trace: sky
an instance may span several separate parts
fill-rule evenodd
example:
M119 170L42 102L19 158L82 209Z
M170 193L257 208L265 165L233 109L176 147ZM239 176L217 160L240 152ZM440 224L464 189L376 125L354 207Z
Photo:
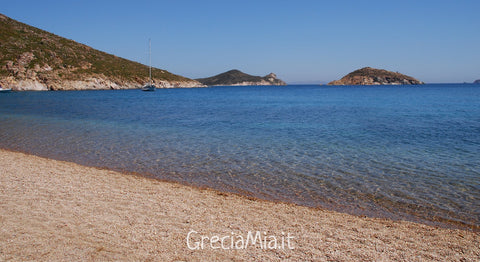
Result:
M148 64L148 39L152 40L152 65L189 78L209 77L233 69L238 69L246 73L261 76L274 72L281 79L289 83L325 83L337 79L352 71L367 66L395 71L409 75L428 83L448 83L471 82L480 78L480 0L457 0L355 1L339 0L333 1L285 0L244 0L238 1L224 0L118 1L86 0L40 1L0 0L0 13L22 22L124 58Z

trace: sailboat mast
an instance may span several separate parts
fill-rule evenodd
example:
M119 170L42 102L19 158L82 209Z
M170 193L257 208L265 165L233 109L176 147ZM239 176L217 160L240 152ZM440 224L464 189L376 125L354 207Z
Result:
M151 39L149 39L149 82L150 80L149 85L152 85L152 77L151 70L152 72L151 65Z

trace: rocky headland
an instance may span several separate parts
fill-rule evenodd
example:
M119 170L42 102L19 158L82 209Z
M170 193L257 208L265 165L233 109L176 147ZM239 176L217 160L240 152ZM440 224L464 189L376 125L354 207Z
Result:
M238 70L232 70L210 77L206 78L194 79L207 86L237 86L272 85L286 85L286 83L278 78L273 72L263 77L259 76L255 76L244 73Z
M414 78L397 72L393 72L381 69L378 69L367 67L354 71L348 74L339 80L332 81L327 85L416 85L423 84L425 83Z
M148 67L142 64L115 56L76 42L22 23L0 14L0 85L5 88L11 88L15 90L76 90L99 89L132 89L139 88L148 81ZM158 88L191 87L200 87L205 86L197 81L173 74L165 70L152 68L153 81Z
M480 84L480 79L476 80L472 83L476 84Z

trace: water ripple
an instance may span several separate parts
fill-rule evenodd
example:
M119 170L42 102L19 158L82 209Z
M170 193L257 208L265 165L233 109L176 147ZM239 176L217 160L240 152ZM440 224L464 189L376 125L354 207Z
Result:
M269 87L222 87L206 89L188 89L160 90L151 94L134 90L115 91L47 92L33 92L11 93L0 96L0 147L83 164L152 175L161 178L264 198L291 202L309 206L330 208L346 212L427 222L451 223L480 226L480 87L464 85L427 85L423 87L336 88L309 86Z

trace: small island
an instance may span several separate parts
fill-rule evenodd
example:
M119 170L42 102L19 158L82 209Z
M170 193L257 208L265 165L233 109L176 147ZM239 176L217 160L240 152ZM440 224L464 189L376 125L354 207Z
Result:
M480 84L480 79L476 80L472 83L476 84Z
M361 69L354 71L348 74L339 80L332 81L327 85L416 85L423 84L425 83L414 78L397 72L393 72L381 69L377 69L369 67L366 67Z
M263 77L259 76L255 76L244 73L238 70L234 69L211 77L194 79L204 85L211 86L246 86L263 85L286 85L286 83L278 78L273 72Z

